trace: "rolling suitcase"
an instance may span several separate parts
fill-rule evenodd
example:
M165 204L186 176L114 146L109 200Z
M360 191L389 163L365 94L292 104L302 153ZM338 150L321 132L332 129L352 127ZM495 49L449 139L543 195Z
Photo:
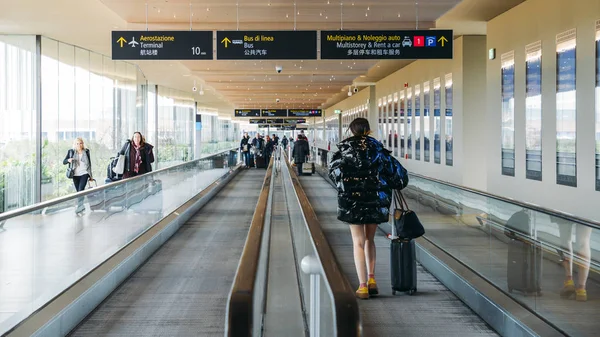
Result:
M256 168L265 168L267 167L266 162L266 158L263 156L255 156L256 160Z
M390 270L391 274L392 294L394 295L398 292L405 292L412 296L417 290L417 273L415 249L415 244L414 240L394 239L391 242L390 256L391 266Z
M516 237L512 237L508 245L507 283L508 292L518 291L525 294L534 293L541 296L541 290L540 281L542 269L542 252L541 247L537 246L533 243L522 240Z

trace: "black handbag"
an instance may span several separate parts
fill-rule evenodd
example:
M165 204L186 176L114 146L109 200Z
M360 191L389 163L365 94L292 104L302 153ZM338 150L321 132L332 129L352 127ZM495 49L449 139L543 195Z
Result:
M72 161L71 163L69 163L67 168L66 171L66 177L69 179L73 179L75 170L73 167ZM71 159L74 157L72 156L69 158Z
M408 205L401 192L395 189L394 194L395 207L393 215L393 225L395 228L396 235L401 239L415 239L425 234L425 230L415 212L409 209Z

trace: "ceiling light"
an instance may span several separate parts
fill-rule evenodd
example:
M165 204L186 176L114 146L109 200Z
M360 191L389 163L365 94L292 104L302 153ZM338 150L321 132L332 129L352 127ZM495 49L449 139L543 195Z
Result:
M208 7L207 6L206 11L210 11L210 8Z
M368 6L367 8L368 12L370 10L370 6Z
M286 14L286 18L289 18L289 16L290 15Z

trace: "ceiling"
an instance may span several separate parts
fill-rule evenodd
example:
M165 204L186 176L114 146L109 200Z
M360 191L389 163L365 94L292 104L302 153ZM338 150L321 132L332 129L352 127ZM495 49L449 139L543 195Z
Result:
M422 29L436 28L455 29L455 35L470 34L485 34L485 22L518 4L524 0L422 0L415 6L415 1L397 0L354 1L298 0L294 7L294 0L131 0L0 0L0 33L13 34L39 34L107 55L111 54L110 30L189 30L191 13L193 30L291 30L295 28L299 30L337 30L343 25L344 30L355 30L413 29L417 27L417 6L418 10L418 27ZM142 61L138 64L150 82L192 93L194 82L204 87L205 96L195 96L199 106L217 110L220 114L231 115L234 107L278 107L274 100L279 99L281 107L327 107L347 98L348 86L354 83L366 84L375 82L412 62L408 60L331 61L327 60L281 61ZM282 65L283 73L276 74L275 65ZM146 22L146 3L148 3L148 21Z

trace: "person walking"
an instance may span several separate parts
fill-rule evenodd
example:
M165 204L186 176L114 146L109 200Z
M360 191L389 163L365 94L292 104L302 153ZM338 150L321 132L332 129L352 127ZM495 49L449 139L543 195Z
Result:
M125 167L123 175L124 179L151 172L152 170L152 163L154 162L153 147L151 144L145 142L145 139L140 132L134 132L134 133L131 139L126 141L119 153L125 156Z
M335 152L329 166L329 177L335 184L338 191L338 199L337 216L338 220L348 223L352 237L355 266L360 284L356 294L357 298L366 299L379 293L375 277L376 251L374 239L378 224L388 222L390 215L389 211L393 196L393 189L401 190L408 184L408 174L404 168L379 141L369 136L371 131L367 118L356 118L349 126L352 136L340 142L337 146L339 151Z
M82 138L78 137L73 141L73 148L68 150L67 154L63 162L64 165L70 165L72 176L73 184L77 192L84 191L89 181L94 181L92 173L92 168L90 150L86 148ZM84 208L82 198L78 198L78 205L76 209L76 213L80 213Z
M310 150L309 145L303 134L299 134L298 139L295 143L292 153L292 157L294 158L294 163L297 167L298 171L298 175L301 176L302 174L302 166L306 161L306 157L310 155Z
M241 140L240 145L240 149L242 153L242 158L244 162L245 168L248 169L250 168L250 149L252 145L250 141L250 138L247 132L245 132Z

